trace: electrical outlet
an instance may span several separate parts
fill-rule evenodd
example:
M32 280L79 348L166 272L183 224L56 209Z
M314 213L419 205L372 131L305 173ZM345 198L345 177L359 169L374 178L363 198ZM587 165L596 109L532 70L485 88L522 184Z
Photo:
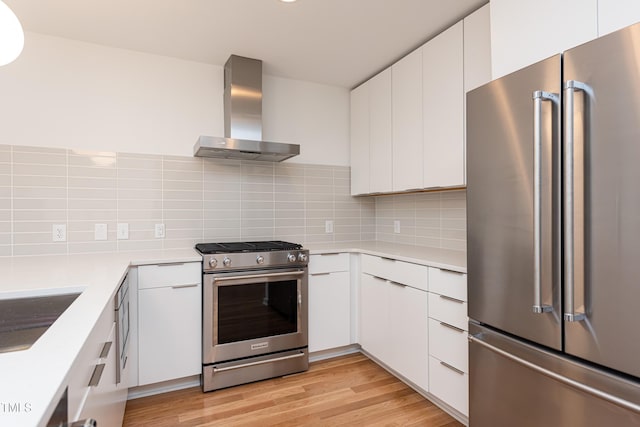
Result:
M334 225L333 220L326 220L325 223L325 232L328 233L333 233L334 229Z
M165 236L165 225L163 224L155 224L155 238L164 238Z
M98 241L102 241L107 240L108 236L108 228L107 224L100 223L102 224L95 224L94 227L94 240Z
M127 223L118 223L117 226L117 239L122 240L130 239L129 238L129 224Z
M66 224L53 224L52 227L52 241L57 242L65 242L66 240Z
M394 233L400 234L400 221L398 220L394 220Z

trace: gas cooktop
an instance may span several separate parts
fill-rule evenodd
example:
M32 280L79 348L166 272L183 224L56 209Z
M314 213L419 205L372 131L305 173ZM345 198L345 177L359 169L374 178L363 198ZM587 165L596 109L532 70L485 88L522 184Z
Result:
M283 241L256 241L254 242L238 242L216 243L204 243L196 244L195 249L204 255L226 253L260 252L277 251L281 250L285 251L290 250L298 250L302 249L302 245Z

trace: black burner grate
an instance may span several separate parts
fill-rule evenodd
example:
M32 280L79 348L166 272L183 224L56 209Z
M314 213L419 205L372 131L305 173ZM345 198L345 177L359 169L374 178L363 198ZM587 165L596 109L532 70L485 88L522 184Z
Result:
M283 250L297 250L302 249L302 245L283 241L259 241L255 242L237 242L215 243L201 243L195 245L195 249L199 251L202 254L231 253L250 252L259 252Z

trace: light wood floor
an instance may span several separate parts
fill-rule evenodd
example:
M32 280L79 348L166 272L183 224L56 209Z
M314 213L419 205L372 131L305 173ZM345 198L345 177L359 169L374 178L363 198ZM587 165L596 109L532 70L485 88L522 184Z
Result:
M124 426L152 426L156 427L183 426L356 426L411 426L456 427L461 424L360 353L312 363L308 372L205 393L197 387L169 393L127 401Z

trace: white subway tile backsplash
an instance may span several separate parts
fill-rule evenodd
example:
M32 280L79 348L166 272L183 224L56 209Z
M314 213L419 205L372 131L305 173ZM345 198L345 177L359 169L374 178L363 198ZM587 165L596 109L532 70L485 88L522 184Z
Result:
M379 240L464 250L466 243L466 195L464 191L353 198L350 194L350 167L209 159L129 153L95 152L0 145L0 256L27 254L72 253L190 247L201 241L230 241L279 238L304 243ZM67 224L68 242L51 243L51 224ZM109 230L106 241L94 241L95 223L106 223ZM117 240L115 231L117 222L129 223L129 240ZM163 240L154 237L155 223L165 223L166 236ZM325 233L326 220L334 221L334 233ZM393 233L394 220L401 220L401 233Z

